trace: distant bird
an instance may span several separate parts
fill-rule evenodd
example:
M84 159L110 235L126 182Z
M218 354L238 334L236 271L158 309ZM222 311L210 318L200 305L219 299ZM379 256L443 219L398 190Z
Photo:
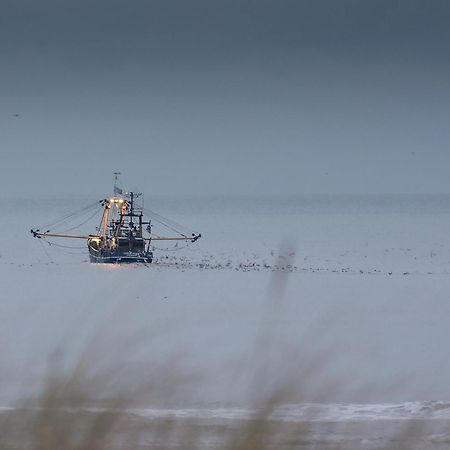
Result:
M13 115L15 116L13 117L19 117L19 114L17 113Z

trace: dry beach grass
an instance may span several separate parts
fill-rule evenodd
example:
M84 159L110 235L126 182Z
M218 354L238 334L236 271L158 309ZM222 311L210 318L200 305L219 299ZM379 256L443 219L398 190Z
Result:
M429 448L424 442L424 422L403 423L397 428L389 428L389 424L343 424L333 423L317 424L307 418L300 423L292 423L275 420L272 416L278 406L284 402L290 393L298 396L299 383L292 385L283 385L268 396L255 399L255 416L246 419L219 423L201 419L161 417L149 420L133 414L133 408L142 393L154 389L160 389L164 383L161 379L154 381L148 380L136 389L121 391L108 390L108 398L99 399L105 392L105 383L109 384L114 375L108 375L110 380L94 380L86 373L79 370L48 377L37 402L26 402L0 414L0 449L59 450L153 449L158 450L180 449L253 450L278 449L336 449L347 450L361 448L396 449ZM375 434L386 437L370 442L370 437ZM437 444L431 448L448 448L446 442ZM318 369L314 367L309 374L313 377ZM262 385L261 392L268 392ZM167 374L173 382L173 375Z

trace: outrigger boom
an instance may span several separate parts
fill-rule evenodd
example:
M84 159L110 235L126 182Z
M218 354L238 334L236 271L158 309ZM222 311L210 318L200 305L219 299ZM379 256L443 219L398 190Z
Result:
M31 229L30 231L33 236L37 238L54 237L64 238L83 239L99 239L102 237L98 235L79 235L69 234L47 233L45 232L40 234L39 230L35 230ZM199 235L194 235L190 237L161 237L157 236L153 237L143 237L142 239L146 241L187 241L194 242L198 240L201 236L201 234L197 234Z
M40 233L39 230L35 230L31 229L30 231L33 236L37 238L54 237L66 238L81 239L100 238L100 236L92 235L81 235L67 234L49 233L43 232L45 233Z
M80 227L72 227L64 232L59 232L48 225L31 229L31 234L37 238L55 238L86 239L91 263L114 263L137 262L149 263L153 261L153 249L150 244L154 241L175 241L196 242L202 234L191 232L181 232L178 228L185 228L151 211L146 211L153 221L175 232L179 236L164 236L152 233L153 224L151 220L143 221L143 214L144 210L143 206L136 206L136 200L143 194L124 191L118 187L118 177L119 173L115 173L114 196L108 199L104 199L83 209L83 213L90 212L95 208L94 214L98 214L99 205L103 206L103 213L96 234L74 234L66 232ZM70 218L74 217L76 212L54 223L60 226ZM144 230L148 235L144 236Z

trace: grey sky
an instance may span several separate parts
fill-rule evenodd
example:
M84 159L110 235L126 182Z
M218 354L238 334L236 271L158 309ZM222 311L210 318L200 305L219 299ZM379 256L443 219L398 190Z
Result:
M449 118L450 114L450 4L444 1L320 0L309 1L183 0L96 0L0 0L0 183L2 194L17 190L20 194L101 193L110 188L112 171L123 171L123 181L155 194L222 194L383 193L390 192L407 193L450 192Z

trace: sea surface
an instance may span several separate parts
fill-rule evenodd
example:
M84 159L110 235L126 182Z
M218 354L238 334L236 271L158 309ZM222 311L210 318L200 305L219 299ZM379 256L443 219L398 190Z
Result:
M145 206L183 225L185 229L203 234L195 244L155 246L155 263L148 266L106 266L89 264L85 242L34 239L28 231L96 201L95 197L0 199L0 270L1 292L0 305L1 405L13 408L17 399L37 396L54 351L63 348L66 367L87 353L100 351L102 369L121 360L131 383L149 368L160 374L169 361L177 361L171 370L191 380L184 389L182 380L169 396L164 391L128 410L130 416L144 422L167 417L196 419L216 424L249 420L269 393L284 385L292 391L272 413L271 420L294 424L306 421L347 425L345 438L351 439L355 423L376 423L374 435L363 445L349 448L375 448L383 432L382 423L389 421L395 434L406 420L434 423L423 448L445 448L449 439L445 430L436 431L436 423L446 429L450 420L450 362L448 346L450 307L450 196L325 196L291 197L182 198L145 197ZM101 217L96 214L63 224L66 230L84 222L79 231L93 233ZM139 341L130 349L123 343ZM156 234L170 233L159 228Z
M296 248L295 269L304 272L322 272L345 271L351 273L392 274L396 273L437 274L450 273L449 231L450 227L450 196L441 195L351 196L316 196L299 197L237 197L231 198L209 197L198 198L146 197L144 206L184 225L183 231L202 232L202 240L197 244L180 249L183 245L160 245L155 253L158 261L185 263L186 267L221 269L223 265L230 269L249 269L254 262L260 270L264 264L272 266L274 254L282 244ZM46 251L53 244L53 251L49 259L42 250L36 251L40 244L31 246L29 229L39 227L96 202L95 198L73 198L22 199L0 199L2 229L8 230L2 237L1 254L5 262L19 262L25 252L29 261L81 262L87 259L82 242L52 239L46 243ZM101 205L97 204L99 213L89 217L91 211L58 228L77 232L72 227L90 218L79 230L88 233L94 232L100 221ZM174 233L154 222L154 231L165 235ZM78 258L70 256L69 250L79 254Z

